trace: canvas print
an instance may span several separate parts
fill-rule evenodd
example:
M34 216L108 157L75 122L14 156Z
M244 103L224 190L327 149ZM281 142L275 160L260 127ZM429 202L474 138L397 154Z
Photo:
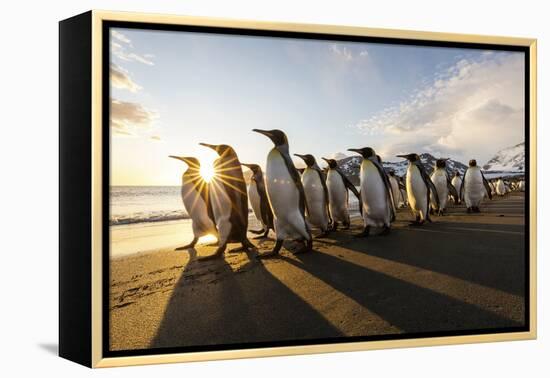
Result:
M108 280L106 353L132 354L327 343L520 331L527 329L527 208L525 52L511 49L433 45L386 41L359 41L176 30L111 27L108 34L109 134Z

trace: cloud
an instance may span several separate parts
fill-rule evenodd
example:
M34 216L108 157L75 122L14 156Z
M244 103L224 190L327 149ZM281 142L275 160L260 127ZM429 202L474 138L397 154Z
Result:
M138 136L151 131L154 120L158 118L158 116L156 112L146 109L140 104L132 102L126 102L115 99L111 99L110 116L110 125L114 135L127 135Z
M111 30L111 36L115 38L121 42L131 45L131 42L129 38L128 38L123 34L115 30Z
M357 58L366 58L368 55L368 51L364 48L359 50L357 47L338 44L332 44L328 46L332 54L342 59L347 62L349 62Z
M132 44L130 39L123 34L115 30L111 30L111 40L110 44L111 48L111 53L118 58L124 61L133 62L139 62L148 65L154 65L152 58L155 56L151 54L145 54L141 55L136 53L132 51L134 48Z
M121 89L126 89L134 93L142 89L142 87L135 83L129 75L128 71L121 67L111 62L109 71L110 73L110 82L113 87Z
M479 58L461 59L449 68L435 73L432 80L396 106L389 107L368 118L361 120L354 126L366 135L377 135L384 144L377 148L384 157L390 158L399 153L420 152L428 152L438 155L451 155L463 160L475 157L482 161L500 149L515 144L524 139L524 69L523 56L516 53L497 53L493 54L482 54Z

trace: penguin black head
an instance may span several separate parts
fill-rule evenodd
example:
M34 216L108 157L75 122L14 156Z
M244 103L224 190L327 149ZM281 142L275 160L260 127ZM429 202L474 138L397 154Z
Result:
M365 148L355 149L348 149L348 151L359 153L363 158L368 159L372 157L377 158L377 156L374 150L370 147L363 147Z
M437 159L436 162L436 167L439 168L445 168L446 166L446 161L449 159L445 158L446 159L440 158L442 159Z
M409 153L411 154L400 155L396 155L396 157L399 157L404 158L411 162L413 162L420 161L420 157L418 154L414 153Z
M184 162L192 169L200 169L200 163L198 159L193 157L183 157L171 155L168 157L183 161Z
M459 177L460 176L460 172L459 171L455 171L455 176Z
M389 170L388 174L393 177L394 175L395 177L395 171L396 170L393 169Z
M270 138L276 147L277 146L281 146L288 145L288 140L286 135L283 131L276 129L271 130L267 130L253 129L252 131L262 134Z
M337 168L337 161L334 159L328 159L323 157L322 159L326 161L329 167L330 168L335 169L333 168Z
M258 174L256 173L261 172L261 169L259 165L255 164L251 164L241 163L241 165L246 167L250 169L253 173L254 174Z
M314 157L310 154L301 155L299 154L294 154L294 155L299 157L306 163L307 167L313 167L315 164L316 166L316 161Z
M477 165L477 161L475 159L471 159L469 162L469 166L472 167L478 166Z
M212 149L217 152L220 157L224 157L228 155L236 155L236 154L232 147L228 145L223 144L219 145L213 145L205 143L199 143L200 145L211 148Z

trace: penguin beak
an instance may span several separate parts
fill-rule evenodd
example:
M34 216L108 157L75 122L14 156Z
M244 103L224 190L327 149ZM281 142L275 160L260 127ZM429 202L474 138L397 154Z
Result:
M217 145L213 145L205 143L199 143L199 145L207 147L213 149L215 151L217 151Z
M348 151L355 152L361 154L361 150L359 149L351 148L346 151Z
M293 155L299 157L303 160L305 160L305 159L304 155L296 154Z
M241 163L240 162L241 166L244 166L250 169L252 169L251 166L251 164Z
M270 138L272 137L272 135L269 131L265 130L257 129L252 129L253 132L256 132L264 135Z
M328 163L329 163L329 159L322 157L322 161L323 160Z
M185 162L184 158L182 157L171 155L169 155L169 157L175 159L180 160Z
M408 159L408 155L396 155L396 157L405 158L403 159Z

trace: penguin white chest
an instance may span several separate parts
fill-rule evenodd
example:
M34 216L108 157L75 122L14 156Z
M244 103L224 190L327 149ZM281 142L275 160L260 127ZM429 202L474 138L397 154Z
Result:
M436 189L440 203L440 208L445 210L448 196L447 178L446 173L443 169L435 169L431 177L431 179ZM437 202L434 195L431 193L431 203L433 208L437 208Z
M409 164L407 171L406 185L408 200L410 206L413 211L421 214L426 215L427 211L428 201L428 190L419 170L417 166L413 164Z
M328 218L325 194L324 188L319 173L315 170L310 168L306 168L302 176L302 183L303 185L307 203L307 213L309 222L314 226L325 228L328 223Z
M262 220L260 201L260 196L258 191L257 184L253 179L250 183L248 190L249 201L253 211L256 217L259 221L263 223Z
M480 169L477 167L470 167L467 171L465 177L464 197L467 207L478 206L485 195L486 191L483 184L483 180Z
M363 209L363 217L365 225L381 226L385 224L389 226L390 212L390 206L386 192L385 184L376 166L369 159L364 159L361 165L360 174L360 180L361 194Z
M452 179L452 184L455 188L458 193L460 193L461 189L462 181L460 177L456 176Z
M327 176L327 186L329 197L329 206L331 215L334 221L341 222L347 222L349 217L348 210L348 191L339 173L332 169L329 169Z
M209 217L206 203L200 194L198 190L200 190L196 183L185 179L182 180L181 195L184 206L188 214L192 221L192 226L195 236L199 237L208 234L216 234L216 231L214 223Z
M276 149L272 149L268 156L266 167L266 189L274 217L274 222L275 230L278 239L293 238L303 237L309 239L309 233L300 209L300 194L298 189L280 152Z

